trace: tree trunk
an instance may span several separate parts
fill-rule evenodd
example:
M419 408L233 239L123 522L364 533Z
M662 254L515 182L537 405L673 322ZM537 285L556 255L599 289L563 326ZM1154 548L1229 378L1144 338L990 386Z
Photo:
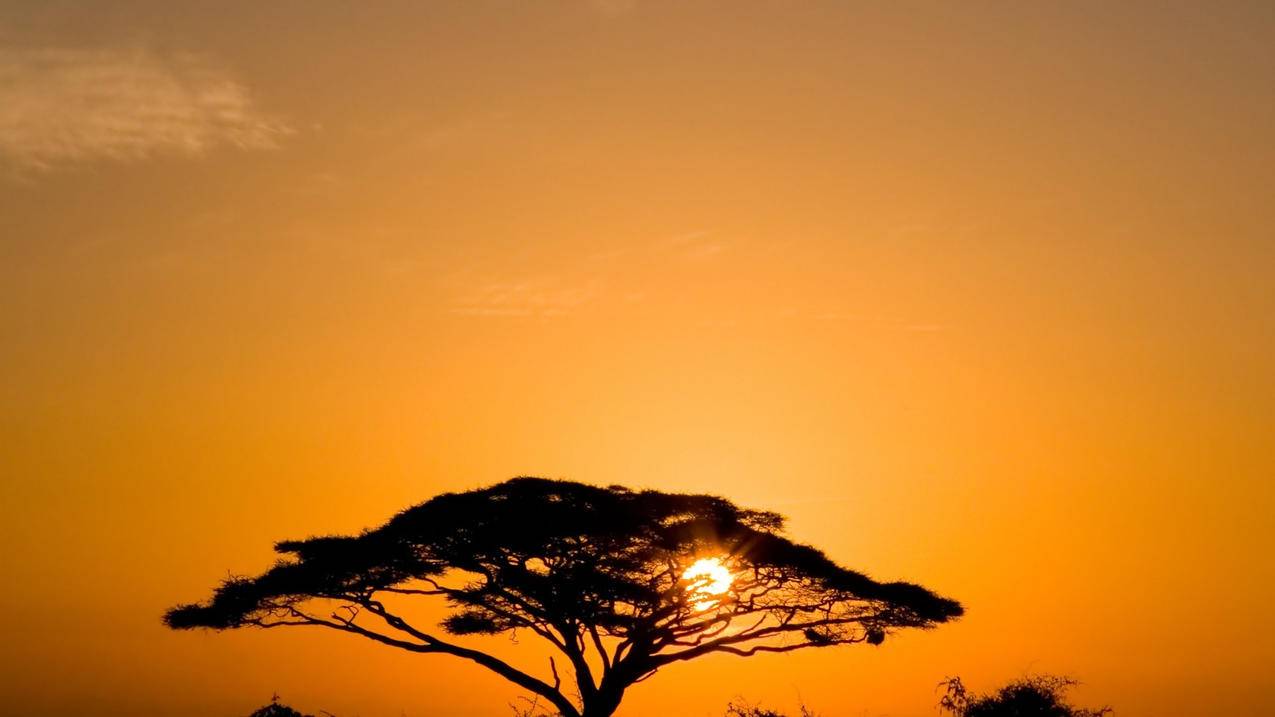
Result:
M585 702L581 717L611 717L618 708L624 693L624 689L604 688L596 692Z

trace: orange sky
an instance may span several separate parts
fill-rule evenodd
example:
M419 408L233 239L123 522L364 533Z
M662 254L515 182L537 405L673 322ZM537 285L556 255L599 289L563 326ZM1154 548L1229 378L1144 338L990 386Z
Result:
M791 516L791 534L876 577L912 579L965 602L969 614L956 624L863 647L744 659L716 657L670 669L632 691L620 715L715 716L736 695L788 709L800 698L828 717L933 715L938 680L957 673L979 689L1037 670L1080 677L1079 702L1114 704L1123 716L1275 713L1268 666L1275 662L1272 441L1275 344L1275 11L1270 3L903 3L586 0L347 3L0 2L0 562L5 641L0 653L0 711L26 715L243 715L277 692L299 707L348 715L504 715L515 693L474 667L308 632L170 633L159 625L164 608L201 597L223 576L268 567L273 540L366 528L431 495L527 474L717 494ZM535 669L544 659L531 644L497 647Z

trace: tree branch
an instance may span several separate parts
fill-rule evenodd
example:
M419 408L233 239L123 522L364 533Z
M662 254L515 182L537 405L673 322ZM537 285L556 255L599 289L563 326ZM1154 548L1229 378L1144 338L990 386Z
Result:
M415 643L396 639L355 624L352 619L344 619L334 615L332 620L327 620L303 613L292 606L285 607L295 620L259 625L265 627L289 625L314 625L356 634L381 643L421 654L440 653L463 658L482 666L521 687L546 698L566 717L580 717L579 709L554 686L525 673L495 657L480 651L450 643L415 628L374 601L368 600L361 604L393 627L418 639L422 643Z

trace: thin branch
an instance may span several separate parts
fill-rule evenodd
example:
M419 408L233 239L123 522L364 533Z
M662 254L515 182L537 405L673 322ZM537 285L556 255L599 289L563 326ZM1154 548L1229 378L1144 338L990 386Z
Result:
M549 656L549 660L551 671L553 678L553 689L560 690L561 680L553 656Z
M374 601L367 601L364 606L394 627L419 639L423 643L414 643L396 639L341 619L327 620L303 613L290 605L285 608L295 619L287 623L320 626L356 634L381 643L418 653L443 653L466 659L482 666L521 687L546 698L566 717L580 717L579 711L557 688L522 671L495 657L480 651L453 644L414 628L401 618L387 611Z
M608 673L611 669L611 663L596 626L594 625L589 625L588 629L594 645L598 653L603 664L603 671Z

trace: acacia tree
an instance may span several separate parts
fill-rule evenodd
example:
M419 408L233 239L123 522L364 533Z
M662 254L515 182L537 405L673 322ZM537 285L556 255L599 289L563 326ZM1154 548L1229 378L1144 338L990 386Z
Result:
M773 512L743 509L720 497L633 490L535 478L516 478L484 489L441 495L402 512L382 526L355 536L315 537L275 544L284 557L260 577L229 577L205 603L181 605L167 612L163 621L173 629L314 626L350 633L411 652L445 654L475 662L546 701L564 717L608 717L614 713L628 688L668 665L719 652L742 656L863 642L879 645L892 630L908 627L928 628L962 615L961 605L911 583L881 583L834 563L818 550L782 537L783 517ZM519 631L534 633L553 650L543 678L449 637ZM413 601L442 598L452 610L436 631L409 622Z

